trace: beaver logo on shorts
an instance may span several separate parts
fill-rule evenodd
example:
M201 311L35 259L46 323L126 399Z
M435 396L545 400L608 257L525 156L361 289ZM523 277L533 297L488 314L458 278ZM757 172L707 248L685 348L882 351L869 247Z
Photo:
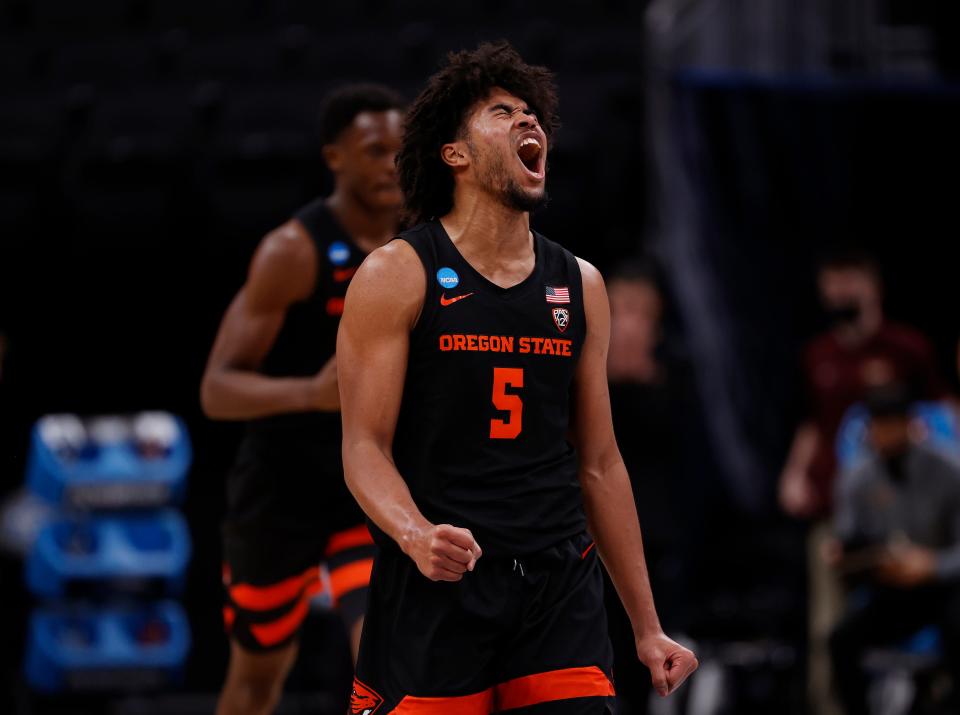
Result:
M356 678L354 680L350 703L350 715L372 715L377 712L380 706L383 702L383 698L371 688L365 685Z
M569 310L566 308L552 308L552 316L556 326L560 332L564 332L567 328L569 324Z

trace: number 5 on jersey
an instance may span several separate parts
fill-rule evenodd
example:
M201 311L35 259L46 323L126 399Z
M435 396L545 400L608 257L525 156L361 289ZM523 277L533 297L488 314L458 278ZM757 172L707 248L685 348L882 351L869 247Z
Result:
M519 395L507 393L506 387L523 388L523 368L504 368L494 367L492 402L497 409L509 413L508 419L491 419L490 426L490 439L514 439L522 432L522 417L523 403Z

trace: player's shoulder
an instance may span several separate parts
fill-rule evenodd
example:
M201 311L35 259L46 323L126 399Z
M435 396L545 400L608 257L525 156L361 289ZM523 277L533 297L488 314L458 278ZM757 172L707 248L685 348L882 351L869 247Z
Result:
M425 272L416 251L408 242L401 240L393 240L388 243L372 251L364 260L351 281L349 292L355 295L361 295L368 300L374 300L380 297L399 303L422 301L425 285Z
M605 283L601 273L595 266L588 261L578 256L574 256L580 271L581 277L585 292L589 289L605 291Z
M538 232L534 232L547 252L557 259L575 263L579 271L585 290L589 288L598 288L603 289L604 283L602 276L596 267L586 260L576 255L561 244Z
M293 303L306 299L315 289L317 270L316 252L310 240L296 222L288 221L267 234L260 242L251 261L246 280L245 287L248 302L252 305L271 310L283 309Z
M374 250L367 256L358 272L358 277L361 271L368 274L381 276L397 274L404 275L410 272L410 268L420 264L416 251L407 241L395 239Z
M317 254L316 247L302 223L295 219L290 219L268 233L261 239L253 259L253 267L258 267L264 270L278 270L288 275L306 272L314 273Z

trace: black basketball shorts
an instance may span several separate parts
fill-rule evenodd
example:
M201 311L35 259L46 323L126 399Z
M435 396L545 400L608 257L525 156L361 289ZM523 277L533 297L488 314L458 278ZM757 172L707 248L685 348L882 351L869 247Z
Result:
M551 714L599 714L613 710L612 657L604 605L601 567L590 537L584 533L537 553L515 559L484 555L459 583L432 582L421 574L411 559L394 548L381 549L375 560L351 704L352 715L433 714L479 715L496 712Z

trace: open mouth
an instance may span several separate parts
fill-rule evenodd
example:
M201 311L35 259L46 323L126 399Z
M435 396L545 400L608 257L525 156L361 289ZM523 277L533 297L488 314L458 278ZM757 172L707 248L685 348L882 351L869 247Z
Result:
M517 150L517 156L527 171L537 177L541 177L543 173L543 148L539 140L536 137L528 136L522 139Z

